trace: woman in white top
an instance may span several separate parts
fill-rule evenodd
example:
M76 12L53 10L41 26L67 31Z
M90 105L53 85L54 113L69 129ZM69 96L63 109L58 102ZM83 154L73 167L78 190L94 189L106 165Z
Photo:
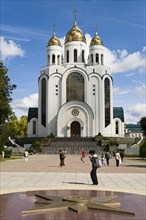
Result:
M121 160L120 153L117 151L115 154L116 166L119 167L120 161Z

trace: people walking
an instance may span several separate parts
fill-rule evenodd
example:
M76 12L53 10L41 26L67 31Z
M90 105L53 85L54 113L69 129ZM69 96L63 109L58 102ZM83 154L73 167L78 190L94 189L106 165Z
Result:
M105 166L105 155L102 151L101 158L102 166Z
M115 153L116 167L119 167L121 159L120 153L118 151Z
M81 154L81 161L84 163L85 162L84 159L86 156L86 152L83 148Z
M93 183L93 185L98 185L98 180L96 170L97 172L96 159L98 159L97 155L94 150L90 150L89 152L90 156L89 157L92 164L92 169L90 173L91 179Z
M65 157L66 159L65 152L61 149L60 148L59 155L60 160L60 164L61 168L63 166L65 166L65 161L64 163Z
M124 151L120 151L121 162L123 162L124 156Z
M111 157L110 151L109 153L108 150L105 154L106 162L107 162L107 166L109 166L109 161Z

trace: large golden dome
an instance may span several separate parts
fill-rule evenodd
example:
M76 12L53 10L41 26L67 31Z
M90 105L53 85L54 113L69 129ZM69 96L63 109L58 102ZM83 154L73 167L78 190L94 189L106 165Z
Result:
M61 43L60 42L57 38L55 34L53 34L53 36L51 38L48 42L48 46L55 46L53 45L57 46L60 46L61 48Z
M87 43L86 42L85 36L81 29L80 29L77 25L75 20L73 27L69 30L67 34L66 33L65 43L75 41L79 41Z
M97 45L103 45L103 41L101 39L98 35L97 32L94 37L92 39L90 43L90 46Z

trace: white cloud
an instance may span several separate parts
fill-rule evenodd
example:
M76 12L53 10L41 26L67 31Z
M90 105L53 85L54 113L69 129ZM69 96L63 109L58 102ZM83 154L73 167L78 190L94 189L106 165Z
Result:
M0 52L1 58L2 60L6 60L6 59L18 56L23 57L25 52L24 51L21 47L21 46L17 44L12 40L10 40L6 41L4 37L2 35L0 38Z
M135 123L140 121L141 117L144 117L146 114L146 104L138 103L137 104L130 107L129 108L125 113L125 122L128 123Z
M144 73L146 60L145 57L146 47L143 47L141 51L137 51L130 54L129 54L127 50L123 49L124 50L119 50L121 49L111 51L111 50L105 47L104 46L105 60L105 65L110 66L112 74L113 73L119 73L131 71L137 70L142 73ZM89 46L92 38L90 34L86 33L85 35L87 44ZM60 40L63 47L64 47L64 44L65 36L59 39Z
M92 39L91 35L87 33L86 32L85 36L88 47L89 46Z
M113 87L113 94L117 94L120 90L120 88L118 87Z
M33 93L35 94L32 94L23 98L24 99L16 100L15 103L15 108L19 108L24 109L31 107L29 106L34 107L38 106L38 93Z
M145 63L146 61L144 52L146 51L143 48L141 51L137 51L130 54L124 49L124 50L111 51L107 48L105 48L105 64L109 65L111 68L111 72L114 73L129 72L127 71L139 70L142 72L145 67Z
M113 73L118 73L132 71L137 70L142 73L144 73L146 60L145 55L146 50L146 46L144 47L143 47L141 51L137 51L130 54L129 54L127 50L123 49L124 50L119 50L121 49L111 51L111 50L105 47L104 46L105 60L105 65L110 66L112 74ZM85 35L88 47L90 44L90 42L92 38L90 35L91 34L86 33Z
M22 38L25 34L25 37L32 37L42 39L48 39L48 34L50 37L50 33L48 33L48 31L41 29L37 29L29 28L31 29L25 28L24 28L13 26L1 24L1 30L2 30L8 33L15 34L18 38L18 36L22 36Z
M146 85L143 84L143 85L136 87L133 92L134 95L142 97L142 95L145 99L146 93Z
M130 77L134 75L133 71L132 73L128 73L124 76L126 77Z
M19 41L21 41L28 42L32 40L27 38L22 38L9 36L5 36L5 39L9 39Z
M113 90L113 94L116 95L123 95L127 94L131 92L131 90L122 90L118 87L114 87Z
M142 52L146 52L146 46L144 46Z
M37 107L38 105L38 93L33 93L35 94L32 94L23 98L24 99L18 99L13 101L12 105L13 111L14 111L16 116L19 117L23 116L21 115L26 115L27 117L28 113L28 108L31 107Z

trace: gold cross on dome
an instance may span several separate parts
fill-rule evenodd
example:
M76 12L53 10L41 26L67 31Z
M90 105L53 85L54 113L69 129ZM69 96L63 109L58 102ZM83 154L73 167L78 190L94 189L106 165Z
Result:
M71 12L74 13L74 19L76 22L76 14L79 12L75 9Z
M97 29L99 25L97 24L93 25L95 26L96 35L97 33Z
M56 25L53 24L52 26L53 28L53 32L55 36L55 31Z

